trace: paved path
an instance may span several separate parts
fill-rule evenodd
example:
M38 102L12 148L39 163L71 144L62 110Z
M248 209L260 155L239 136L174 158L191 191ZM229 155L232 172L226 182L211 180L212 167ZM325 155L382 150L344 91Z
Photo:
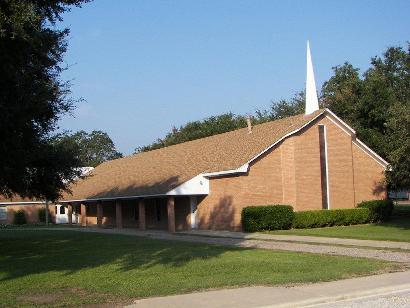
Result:
M223 237L231 238L254 239L280 241L294 242L313 243L354 246L371 247L380 248L401 249L410 250L410 242L401 242L387 241L371 240L351 239L343 238L323 237L313 236L291 235L281 235L258 233L250 233L226 231L198 230L191 230L193 231L179 232L185 234L202 236Z
M147 237L155 239L177 241L191 242L239 247L250 248L255 248L292 251L346 256L372 258L381 260L405 263L410 264L410 252L401 252L378 249L361 248L326 245L312 243L308 244L299 242L293 242L255 239L248 239L227 237L205 236L192 235L188 233L171 234L167 232L159 231L141 231L134 229L102 229L101 228L52 228L52 230L69 230L81 232L93 232L111 234L120 234ZM365 246L368 246L368 240Z
M410 307L410 289L403 291L396 291L383 295L368 296L368 297L350 299L336 302L332 303L328 303L310 306L308 307L321 308L376 308L406 308Z
M224 307L234 307L238 308L247 307L346 307L346 300L354 300L358 303L367 304L372 303L372 300L376 300L376 303L390 303L394 302L394 297L399 292L404 299L400 298L400 303L406 303L406 296L410 291L410 271L403 272L384 274L379 275L328 282L295 286L291 287L249 287L234 289L226 289L171 296L151 298L138 300L128 307L137 308L164 307L194 307L198 308L211 307L215 308ZM404 306L388 306L391 307L406 307ZM367 307L379 307L377 306L364 306Z

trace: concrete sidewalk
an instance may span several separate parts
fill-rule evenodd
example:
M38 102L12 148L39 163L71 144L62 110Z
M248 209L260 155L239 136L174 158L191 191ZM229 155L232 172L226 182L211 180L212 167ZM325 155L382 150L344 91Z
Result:
M299 235L282 235L259 233L250 233L226 231L200 230L190 230L192 231L178 232L178 234L182 234L202 236L218 237L242 239L249 239L270 240L277 241L296 242L339 245L356 246L380 248L399 249L410 250L410 242L399 242L389 241L373 240L351 239L345 238L323 237Z
M151 307L194 307L198 308L209 307L217 308L221 307L234 307L238 308L253 307L298 307L313 306L326 303L335 303L341 300L362 298L368 296L382 296L394 292L410 290L410 271L384 274L372 276L348 279L330 282L302 285L290 287L249 287L234 289L226 289L180 295L152 298L137 300L133 305L127 306L132 308Z
M123 229L85 228L69 228L60 227L58 228L42 228L36 230L50 230L59 231L67 230L79 232L90 232L110 234L119 234L146 237L154 239L163 240L189 242L248 248L254 248L274 250L281 250L322 254L337 255L356 257L377 259L387 261L397 262L410 264L410 251L394 251L362 247L348 247L328 244L316 243L314 242L308 243L293 241L280 241L260 239L252 239L237 237L219 236L205 235L199 236L189 232L172 234L167 232L150 230L142 231L135 229ZM220 234L224 232L211 231ZM230 232L235 234L237 232Z

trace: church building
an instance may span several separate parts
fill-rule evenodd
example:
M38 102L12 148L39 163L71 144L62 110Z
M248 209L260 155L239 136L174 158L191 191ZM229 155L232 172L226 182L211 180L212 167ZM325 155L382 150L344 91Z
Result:
M355 131L328 109L319 109L310 54L308 45L307 62L306 113L253 126L248 120L248 127L106 162L98 166L86 176L71 185L72 194L66 194L59 203L67 209L69 223L74 222L73 215L84 226L90 225L138 228L166 229L170 231L196 229L241 230L241 213L243 208L249 206L281 204L291 205L296 211L327 209L354 208L360 201L385 198L384 175L388 163L357 138ZM1 201L0 206L8 203Z

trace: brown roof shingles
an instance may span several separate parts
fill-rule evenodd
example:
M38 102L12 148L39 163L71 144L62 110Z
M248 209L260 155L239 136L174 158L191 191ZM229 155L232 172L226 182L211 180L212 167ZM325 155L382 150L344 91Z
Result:
M215 172L236 169L244 164L286 135L302 127L324 111L320 110L310 115L299 115L265 123L254 126L250 135L245 128L183 143L106 162L95 168L86 178L79 180L71 186L72 194L65 194L64 200L77 200L134 196L163 194L201 173Z

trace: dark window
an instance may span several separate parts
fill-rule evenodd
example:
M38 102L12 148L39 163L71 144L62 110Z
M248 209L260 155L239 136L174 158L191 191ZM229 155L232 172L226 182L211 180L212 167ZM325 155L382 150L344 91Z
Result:
M60 214L65 214L65 207L64 206L60 206Z
M134 218L135 220L139 220L139 209L138 205L134 207Z
M326 146L327 148L326 139L326 127L323 125L319 125L319 135L320 157L320 161L321 177L322 199L322 208L325 209L329 209L328 197L327 168L328 168L327 163L327 151Z
M157 221L159 222L161 218L161 214L160 207L157 202L156 205L156 213Z

